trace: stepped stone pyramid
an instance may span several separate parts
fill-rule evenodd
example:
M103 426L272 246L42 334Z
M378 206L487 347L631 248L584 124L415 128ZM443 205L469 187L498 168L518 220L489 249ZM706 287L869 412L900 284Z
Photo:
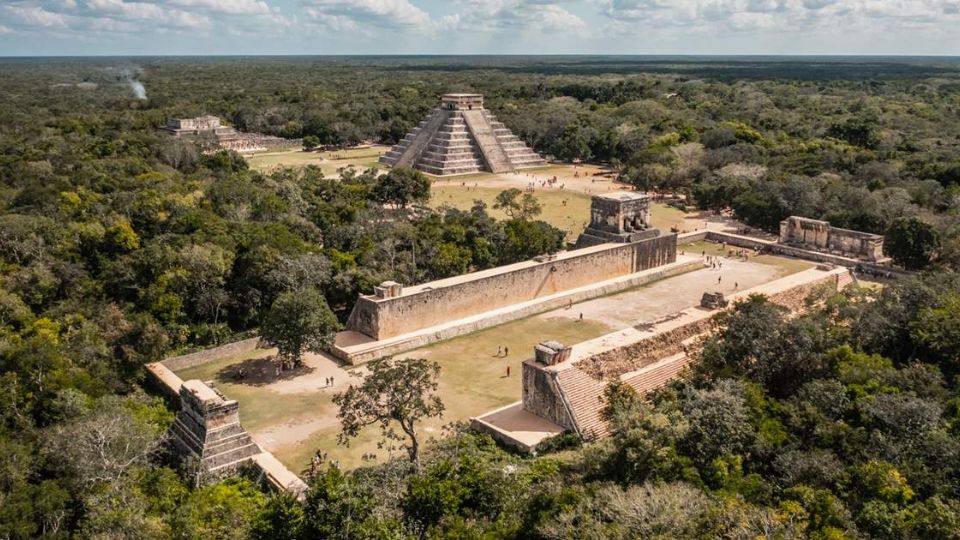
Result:
M171 428L173 442L179 449L200 459L208 472L215 473L219 471L229 472L262 451L240 424L238 410L240 405L234 400L230 400L214 389L199 380L187 380L180 387L181 408Z
M387 153L380 157L379 162L395 167L413 167L429 174L440 176L471 173L481 171L499 173L544 165L545 161L483 107L483 96L478 94L445 94L441 100L441 106L434 111Z

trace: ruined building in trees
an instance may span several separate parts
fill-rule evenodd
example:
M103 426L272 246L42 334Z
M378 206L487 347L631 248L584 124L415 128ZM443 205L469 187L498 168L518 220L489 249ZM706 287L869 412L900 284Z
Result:
M496 120L494 115L483 107L483 96L478 94L446 94L442 98L440 107L434 111L395 146L380 158L380 162L395 167L413 167L427 173L440 176L486 171L499 173L543 165L544 160L500 122Z

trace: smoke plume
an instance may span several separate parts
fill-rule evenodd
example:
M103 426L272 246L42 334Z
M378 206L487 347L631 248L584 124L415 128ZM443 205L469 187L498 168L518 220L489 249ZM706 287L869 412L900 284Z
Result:
M138 80L142 70L138 67L124 67L122 68L117 68L115 72L118 80L127 84L137 100L147 100L147 93L144 84ZM107 68L112 71L116 68Z
M136 98L140 100L146 100L147 98L146 90L144 86L141 82L134 80L129 80L128 83Z

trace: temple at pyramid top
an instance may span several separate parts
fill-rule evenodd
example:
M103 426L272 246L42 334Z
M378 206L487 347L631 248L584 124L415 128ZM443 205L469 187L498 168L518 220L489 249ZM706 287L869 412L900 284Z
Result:
M395 167L413 167L429 174L440 176L488 171L496 173L508 172L523 168L541 166L545 164L544 160L500 122L496 120L494 115L483 107L483 96L479 94L447 94L441 97L440 107L436 109L387 153L380 157L380 162Z

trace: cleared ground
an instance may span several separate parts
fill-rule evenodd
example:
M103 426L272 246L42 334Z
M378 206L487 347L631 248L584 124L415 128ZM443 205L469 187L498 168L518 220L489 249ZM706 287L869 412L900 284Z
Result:
M258 443L295 472L303 471L316 450L323 451L346 467L355 467L363 463L363 455L372 454L384 459L389 452L377 448L378 430L369 429L347 447L339 446L336 439L340 429L331 395L343 390L352 382L356 383L365 371L362 367L347 371L330 359L319 355L306 355L306 367L275 380L268 358L276 352L268 349L177 372L182 379L212 380L225 395L240 402L241 421ZM441 434L442 426L454 421L463 420L517 400L520 393L520 365L544 333L573 344L611 331L607 325L593 321L578 322L564 317L541 317L514 322L412 351L404 356L428 358L441 364L439 395L448 409L442 418L423 425L425 437ZM509 348L510 355L497 357L498 346ZM334 376L334 387L326 387L324 378ZM245 379L237 379L238 367L244 366ZM258 363L266 368L262 375L256 371ZM506 377L507 366L511 367L511 377Z
M359 170L363 170L373 167L378 168L382 166L376 162L380 155L386 152L389 148L382 145L325 152L306 152L300 149L260 152L247 157L247 161L252 169L268 173L283 167L301 168L310 165L319 166L325 175L337 175L339 169L352 165Z
M537 342L550 339L572 344L625 328L649 322L696 304L704 291L731 291L752 287L810 267L808 262L762 255L745 262L726 257L720 270L706 268L611 296L591 300L411 351L402 356L427 358L441 363L440 396L447 408L444 418L426 423L422 430L426 437L439 436L444 425L454 421L461 421L518 400L520 396L520 365ZM348 468L362 464L365 455L375 455L378 460L386 457L389 451L377 448L378 433L376 429L367 430L347 448L336 444L339 427L331 395L358 381L365 371L363 367L346 369L323 355L307 355L304 368L275 377L269 358L275 351L257 351L177 373L184 379L212 380L227 396L241 403L241 422L261 445L294 471L304 470L315 451L321 450ZM705 243L683 246L684 258L699 259L702 251L719 255L720 246ZM509 350L509 355L496 356L500 346ZM333 376L334 387L326 387L325 378ZM245 371L243 379L238 376L241 365ZM511 377L506 376L507 365L511 367Z
M538 218L565 231L567 241L574 241L590 220L590 195L583 192L551 189L535 189L534 194L542 206L542 213ZM507 184L499 187L491 182L479 183L478 187L447 181L433 183L431 190L432 195L430 205L435 208L447 206L464 210L469 210L477 199L486 203L488 211L493 217L500 219L507 218L506 214L493 208L496 196L501 192L514 186ZM693 230L701 220L698 214L687 214L680 210L655 202L651 208L651 221L655 227L668 231L675 227L681 230Z

